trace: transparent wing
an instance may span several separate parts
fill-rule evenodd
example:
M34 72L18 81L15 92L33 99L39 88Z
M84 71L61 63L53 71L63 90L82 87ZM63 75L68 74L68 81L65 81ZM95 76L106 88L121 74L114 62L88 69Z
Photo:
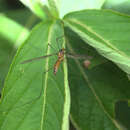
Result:
M88 59L88 60L92 59L92 56L84 55L74 54L70 53L66 53L66 55L68 58L77 59Z

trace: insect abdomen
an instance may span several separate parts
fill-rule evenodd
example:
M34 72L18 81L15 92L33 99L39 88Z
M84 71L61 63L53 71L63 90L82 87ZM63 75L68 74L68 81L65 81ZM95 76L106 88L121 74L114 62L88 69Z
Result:
M57 60L54 66L54 74L56 75L57 72L60 64L62 62L59 60Z

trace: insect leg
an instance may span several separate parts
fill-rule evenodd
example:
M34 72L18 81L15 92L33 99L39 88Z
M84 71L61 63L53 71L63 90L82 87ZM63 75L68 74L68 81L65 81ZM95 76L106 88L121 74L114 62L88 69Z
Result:
M49 46L56 52L57 52L56 48L55 48L50 44L48 42L48 46Z

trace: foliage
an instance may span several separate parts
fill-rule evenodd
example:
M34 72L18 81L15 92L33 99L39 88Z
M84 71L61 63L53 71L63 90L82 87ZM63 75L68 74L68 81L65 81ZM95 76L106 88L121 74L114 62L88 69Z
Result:
M3 81L7 73L6 78L4 82L4 86L0 103L0 130L69 130L69 116L74 127L79 130L114 130L129 129L128 123L125 123L117 118L115 108L117 102L122 100L128 102L130 98L130 83L129 79L130 71L130 39L129 35L130 31L130 17L127 10L127 14L121 13L123 8L115 8L115 3L113 4L111 0L107 1L103 0L86 1L68 1L59 0L55 1L51 0L46 1L34 0L22 0L20 1L33 12L31 13L26 9L20 9L18 13L14 11L7 11L0 15L0 25L1 57L0 61L1 69L1 81ZM67 53L83 56L89 55L91 63L87 69L83 64L84 59L69 58L65 54L65 58L56 75L53 74L53 67L57 59L56 55L59 49L65 48ZM54 54L54 55L42 60L30 62L22 64L26 60L50 54ZM130 2L127 1L127 7L130 7ZM10 58L16 53L12 61ZM109 7L113 10L104 9ZM120 13L115 11L114 10L121 11ZM129 114L127 116L129 120Z

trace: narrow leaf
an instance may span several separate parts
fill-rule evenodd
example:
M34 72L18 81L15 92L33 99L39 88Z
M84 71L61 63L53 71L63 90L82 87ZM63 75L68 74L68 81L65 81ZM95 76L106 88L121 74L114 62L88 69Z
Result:
M29 31L27 29L16 22L2 14L0 14L0 91L3 86L3 84L5 77L7 74L9 67L9 66L16 51L16 49L18 46L19 45L26 39L29 33Z
M2 37L9 41L10 42L15 43L21 34L23 35L23 38L21 39L19 39L19 43L22 43L27 37L29 33L29 31L25 28L19 24L7 17L2 14L0 14L0 20L1 18L0 23L0 33L1 37Z
M40 0L20 0L23 4L29 8L32 12L42 19L45 19L43 20L50 18L51 18L51 16L48 10L48 8L45 2L43 6Z

